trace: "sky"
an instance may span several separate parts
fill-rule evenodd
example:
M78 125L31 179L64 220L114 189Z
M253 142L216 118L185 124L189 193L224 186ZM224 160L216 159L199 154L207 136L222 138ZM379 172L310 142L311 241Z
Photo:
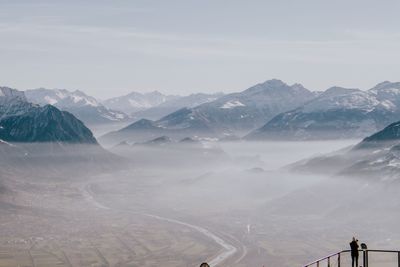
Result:
M145 92L157 90L167 94L180 94L185 95L196 92L233 92L243 90L255 84L274 78L281 79L289 84L300 83L310 90L324 90L334 85L354 88L367 89L384 80L400 81L400 15L400 1L379 0L300 0L259 1L213 0L157 0L130 1L78 0L27 0L0 0L0 85L8 86L22 90L41 87L52 88L78 89L101 99L126 94L132 91Z

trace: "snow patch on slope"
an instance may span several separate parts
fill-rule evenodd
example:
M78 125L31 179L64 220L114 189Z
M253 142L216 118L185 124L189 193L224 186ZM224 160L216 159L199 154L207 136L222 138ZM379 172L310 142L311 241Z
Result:
M246 106L238 100L231 100L233 101L229 101L225 103L225 104L220 107L222 109L229 109L239 107L241 107Z

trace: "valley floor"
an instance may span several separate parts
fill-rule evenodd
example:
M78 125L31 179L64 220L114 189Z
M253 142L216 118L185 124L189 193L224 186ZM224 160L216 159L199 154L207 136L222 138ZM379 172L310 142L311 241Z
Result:
M400 203L396 188L377 185L370 181L296 174L277 169L288 163L306 156L301 144L275 144L258 147L259 151L255 152L254 144L230 145L224 148L231 156L233 161L240 160L241 164L207 165L196 164L188 167L154 165L151 161L148 166L134 166L128 169L88 176L72 177L65 176L53 177L1 174L7 190L1 194L0 207L0 266L183 266L199 266L201 262L208 261L214 266L298 266L311 260L348 247L348 242L354 234L371 247L393 249L400 247L400 233L397 229L398 217L397 213ZM304 144L308 155L340 148L349 143L326 144L326 150L321 152L321 144ZM289 156L279 161L276 154ZM301 154L290 153L291 147L296 151Z

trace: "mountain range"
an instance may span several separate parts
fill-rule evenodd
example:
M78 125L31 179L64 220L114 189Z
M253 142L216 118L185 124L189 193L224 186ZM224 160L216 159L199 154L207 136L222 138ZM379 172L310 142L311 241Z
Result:
M243 91L238 93L233 93L222 96L213 101L201 104L191 108L185 107L155 121L142 119L118 131L110 133L100 138L101 141L107 143L118 143L122 141L144 141L143 138L151 139L149 138L165 135L178 139L187 136L194 136L220 138L235 135L242 135L258 127L279 113L290 110L303 104L315 97L315 93L310 91L299 84L295 84L290 86L279 80L271 80L258 84Z
M221 93L208 94L202 93L196 93L186 96L182 96L173 98L158 105L144 110L132 113L132 116L137 119L142 119L157 120L171 113L183 108L192 108L205 103L211 102L224 95Z
M280 114L274 117L263 126L249 134L246 138L251 140L270 139L298 140L311 139L329 139L352 138L362 138L372 133L381 129L400 118L400 83L394 83L386 81L377 85L370 90L364 91L357 89L349 89L338 87L333 87L320 94L313 99L295 109Z
M72 91L64 89L51 89L39 88L25 91L25 95L28 101L43 106L48 104L56 107L62 110L70 112L87 125L95 129L98 125L124 122L123 123L142 118L151 119L158 119L170 113L185 107L192 107L214 100L222 95L221 93L209 94L198 93L187 96L165 95L157 91L142 94L142 93L133 92L127 95L113 98L100 102L95 97L90 96L79 90Z
M40 105L29 102L23 92L5 87L0 87L0 176L5 172L14 174L18 172L28 177L34 171L44 177L49 177L62 171L72 176L76 173L96 172L120 166L123 160L102 148L98 143L92 133L82 122L69 112L63 111L52 105Z
M126 95L111 98L104 101L103 100L103 104L109 108L121 111L127 114L132 115L136 112L144 110L158 106L169 101L174 100L180 98L180 96L172 95L165 95L157 91L152 91L154 92L144 93L132 92Z
M102 103L80 91L39 89L29 90L24 94L3 86L2 95L8 94L9 98L4 105L0 105L0 109L17 112L20 107L34 106L43 113L56 113L53 106L64 111L68 111L87 125L121 122L127 123L131 120L137 120L121 129L104 135L99 140L105 144L117 144L123 141L142 142L162 136L168 136L175 140L187 137L216 138L221 140L242 137L247 140L297 140L320 139L363 138L398 120L400 116L400 83L383 82L366 91L339 87L332 87L323 92L312 92L299 84L289 85L277 79L273 79L253 86L241 92L226 94L194 94L186 96L165 95L157 91L144 94L134 93L106 100ZM66 122L69 116L62 113ZM131 116L126 115L122 110L128 112ZM14 99L25 99L22 102ZM26 116L33 117L24 111ZM32 104L27 102L32 102L42 107Z
M74 91L70 91L63 89L50 89L38 88L40 89L27 90L25 93L27 100L33 103L41 105L52 105L60 109L71 113L88 125L108 123L114 123L128 120L129 116L122 112L107 108L93 97L89 96L78 90Z
M358 138L368 136L355 146L335 153L310 159L294 165L294 169L327 172L344 175L349 174L371 176L382 174L385 179L398 179L400 164L400 90L400 84L386 81L366 91L337 87L333 87L323 92L311 92L299 84L289 85L279 80L270 80L237 93L222 95L196 94L185 97L178 97L164 102L147 110L156 112L156 108L165 108L159 115L169 108L174 109L181 106L188 106L172 112L157 120L141 119L117 131L111 132L100 138L101 142L115 145L122 142L141 144L137 146L125 146L130 153L132 147L166 146L173 150L177 147L183 148L179 140L215 140L250 132L245 138L250 140L287 139L319 139ZM42 155L49 151L67 153L72 158L77 155L74 149L68 149L66 145L83 144L95 147L94 151L100 155L108 155L98 144L92 133L85 124L71 113L60 109L88 107L97 108L104 108L106 113L111 111L101 103L79 91L36 89L26 93L7 87L0 87L0 154L10 157L14 153L19 159L31 154ZM46 151L43 146L31 146L27 144L47 144ZM86 151L80 156L87 159ZM98 156L88 156L92 159Z

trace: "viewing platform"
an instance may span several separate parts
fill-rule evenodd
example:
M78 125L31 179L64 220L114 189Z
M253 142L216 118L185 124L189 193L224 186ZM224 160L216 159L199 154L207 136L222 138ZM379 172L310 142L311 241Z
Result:
M359 258L358 265L364 267L400 267L400 251L394 250L381 250L367 249L359 250ZM327 256L306 264L302 267L347 267L352 265L351 260L351 250L342 250L342 251L331 254Z

